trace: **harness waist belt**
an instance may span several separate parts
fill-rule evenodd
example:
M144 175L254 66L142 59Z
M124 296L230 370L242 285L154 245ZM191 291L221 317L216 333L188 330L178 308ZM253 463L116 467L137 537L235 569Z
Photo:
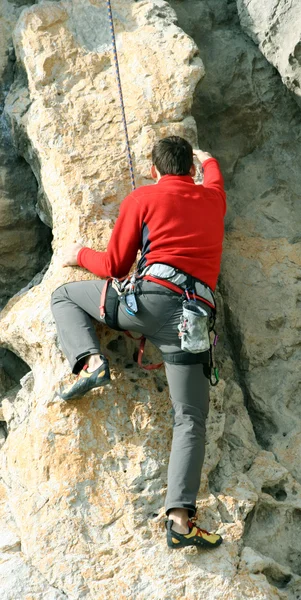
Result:
M206 300L215 307L215 299L213 291L206 284L187 274L171 266L160 263L154 263L143 270L140 276L149 276L169 282L183 289L183 291L190 285L190 281L192 280L196 295Z

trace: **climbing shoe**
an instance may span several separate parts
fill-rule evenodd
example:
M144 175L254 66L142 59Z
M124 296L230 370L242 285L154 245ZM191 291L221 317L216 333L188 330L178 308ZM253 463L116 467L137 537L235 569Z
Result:
M166 521L167 537L167 543L168 547L173 548L182 548L188 546L194 546L206 548L213 548L219 546L223 540L221 536L217 534L210 533L207 531L198 527L192 521L188 521L189 532L186 534L180 534L172 529L173 521L170 519Z
M73 400L74 398L81 397L89 391L95 388L108 384L110 380L110 374L108 362L104 357L102 364L95 370L91 372L87 372L87 367L80 371L75 382L70 385L61 387L56 393L64 400Z

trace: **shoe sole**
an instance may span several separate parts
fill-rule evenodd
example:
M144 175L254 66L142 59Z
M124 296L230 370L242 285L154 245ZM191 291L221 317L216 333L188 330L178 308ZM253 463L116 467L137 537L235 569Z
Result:
M209 549L213 549L218 547L222 544L223 540L221 537L215 544L211 544L205 540L201 540L200 542L196 543L191 542L186 543L180 542L178 544L174 544L172 541L167 540L167 544L170 549L180 549L193 546L198 548Z
M76 390L73 395L69 396L70 395L65 395L61 394L58 390L57 394L62 400L67 401L71 401L75 399L80 398L87 394L89 392L96 388L105 386L111 382L111 379L110 376L107 377L101 381L96 383L85 390L81 391L76 392Z

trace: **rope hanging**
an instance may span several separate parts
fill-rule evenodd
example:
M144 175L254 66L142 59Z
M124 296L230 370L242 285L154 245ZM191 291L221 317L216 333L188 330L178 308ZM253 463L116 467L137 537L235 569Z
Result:
M112 40L113 53L115 65L116 76L118 87L120 103L121 108L123 125L125 134L128 162L129 168L132 187L133 191L136 187L132 159L127 126L125 112L121 83L117 52L115 35L113 19L110 0L107 0L107 4Z

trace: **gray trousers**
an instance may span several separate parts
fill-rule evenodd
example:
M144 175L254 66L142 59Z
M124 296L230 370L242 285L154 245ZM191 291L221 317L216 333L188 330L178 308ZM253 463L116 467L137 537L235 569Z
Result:
M165 363L165 367L174 416L172 445L168 469L168 483L165 507L167 515L172 508L187 508L191 517L195 514L197 493L199 488L205 448L205 424L209 406L209 381L205 374L206 370L203 364L184 365ZM100 321L99 313L100 297L105 281L100 280L68 283L58 288L52 295L52 310L56 323L60 343L74 373L78 371L85 357L97 353L101 354L100 344L90 317ZM145 334L146 338L163 352L180 352L180 342L177 329L182 311L182 301L179 295L157 284L141 280L137 287L137 298L138 312L133 316L128 314L123 303L118 304L118 326L122 329Z

